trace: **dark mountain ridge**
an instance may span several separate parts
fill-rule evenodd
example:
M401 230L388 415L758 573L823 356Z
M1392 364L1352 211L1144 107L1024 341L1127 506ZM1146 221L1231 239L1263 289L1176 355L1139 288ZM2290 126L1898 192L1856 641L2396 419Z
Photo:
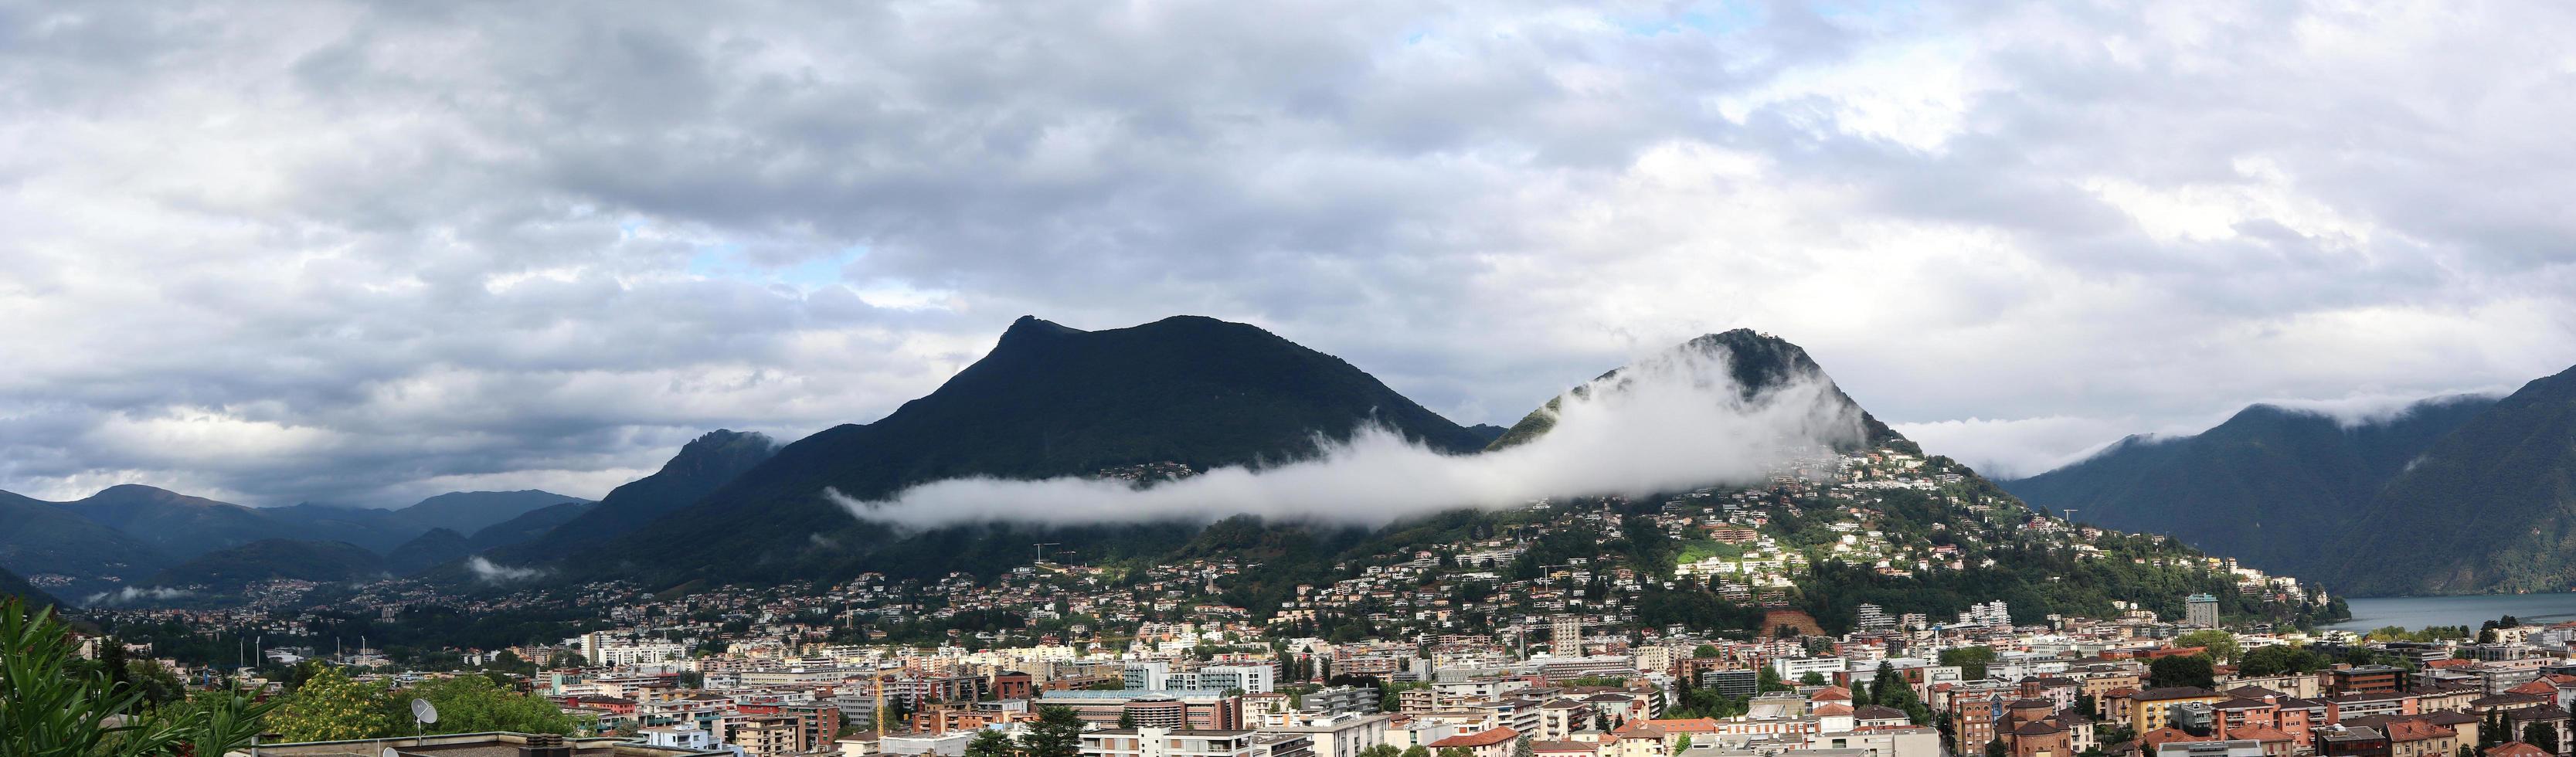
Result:
M142 579L177 561L157 547L64 509L57 504L0 491L0 566L22 576L60 575L74 579L67 592L75 596L109 590L122 583Z
M2079 462L2028 478L2001 482L2006 489L2032 503L2058 510L2075 509L2082 521L2125 530L2170 534L2199 549L2234 557L2250 567L2312 579L2347 578L2331 567L2320 542L2351 529L2354 515L2437 440L2496 405L2495 398L2461 394L2417 402L2388 417L2351 422L2322 413L2263 404L2250 406L2204 433L2177 437L2131 436Z
M2556 592L2576 589L2576 367L2532 381L2444 435L2406 464L2366 505L2351 515L2351 526L2320 546L2327 576L2363 595Z
M550 561L575 552L592 549L696 502L774 455L779 445L765 434L720 429L700 436L685 445L655 473L617 487L597 502L534 535L509 544L492 543L482 531L474 536L478 551L491 550L491 559L506 563ZM448 576L464 576L464 571L444 570ZM501 529L514 524L500 524L492 529Z
M1012 324L989 353L937 389L872 423L837 426L796 442L705 498L569 561L597 575L637 571L658 581L832 579L886 564L922 545L942 545L903 570L932 570L980 555L982 526L899 536L885 524L858 521L822 495L827 488L861 500L881 499L914 484L964 476L1035 478L1086 474L1112 467L1169 461L1199 469L1295 460L1316 453L1320 440L1344 440L1371 423L1438 451L1465 454L1483 447L1483 438L1398 394L1355 366L1248 325L1185 315L1127 328L1085 332L1027 316ZM672 544L696 545L655 565L637 565L635 555L670 553ZM1023 552L1029 529L1000 526ZM1112 534L1093 534L1093 541L1119 542Z

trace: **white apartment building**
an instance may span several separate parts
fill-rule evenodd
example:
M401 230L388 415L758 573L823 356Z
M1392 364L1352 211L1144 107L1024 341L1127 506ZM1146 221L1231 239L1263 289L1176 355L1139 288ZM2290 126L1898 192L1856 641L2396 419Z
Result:
M1261 750L1254 742L1255 731L1142 728L1092 731L1083 733L1080 750L1083 757L1254 757Z

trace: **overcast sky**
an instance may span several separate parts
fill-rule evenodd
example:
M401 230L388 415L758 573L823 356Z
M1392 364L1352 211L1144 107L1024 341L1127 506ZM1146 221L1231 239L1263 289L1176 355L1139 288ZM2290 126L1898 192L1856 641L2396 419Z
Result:
M1096 330L1187 312L1250 322L1354 363L1456 421L1507 423L1558 390L1640 354L1709 331L1747 325L1803 344L1861 403L1929 446L1998 473L2030 473L2131 431L2195 431L2256 400L2362 409L2443 392L2507 389L2576 361L2576 5L2546 2L1885 4L1014 2L752 3L0 3L0 489L59 499L134 481L252 504L400 504L440 490L536 487L591 497L654 468L688 437L721 426L793 438L836 423L871 421L968 364L1023 313Z

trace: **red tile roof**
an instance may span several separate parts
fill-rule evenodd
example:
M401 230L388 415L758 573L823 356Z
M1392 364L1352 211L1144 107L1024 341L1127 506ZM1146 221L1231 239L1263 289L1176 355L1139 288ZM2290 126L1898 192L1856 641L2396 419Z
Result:
M1492 729L1471 734L1455 735L1432 742L1426 746L1433 749L1453 747L1471 748L1498 744L1514 740L1520 736L1519 732L1509 727L1497 727Z

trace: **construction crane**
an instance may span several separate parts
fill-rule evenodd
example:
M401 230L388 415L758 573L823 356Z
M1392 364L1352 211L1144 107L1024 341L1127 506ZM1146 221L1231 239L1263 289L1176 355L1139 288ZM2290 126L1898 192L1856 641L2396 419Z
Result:
M1045 562L1044 552L1046 546L1060 546L1061 543L1048 542L1050 543L1037 543L1033 545L1036 551L1036 561L1041 563Z

